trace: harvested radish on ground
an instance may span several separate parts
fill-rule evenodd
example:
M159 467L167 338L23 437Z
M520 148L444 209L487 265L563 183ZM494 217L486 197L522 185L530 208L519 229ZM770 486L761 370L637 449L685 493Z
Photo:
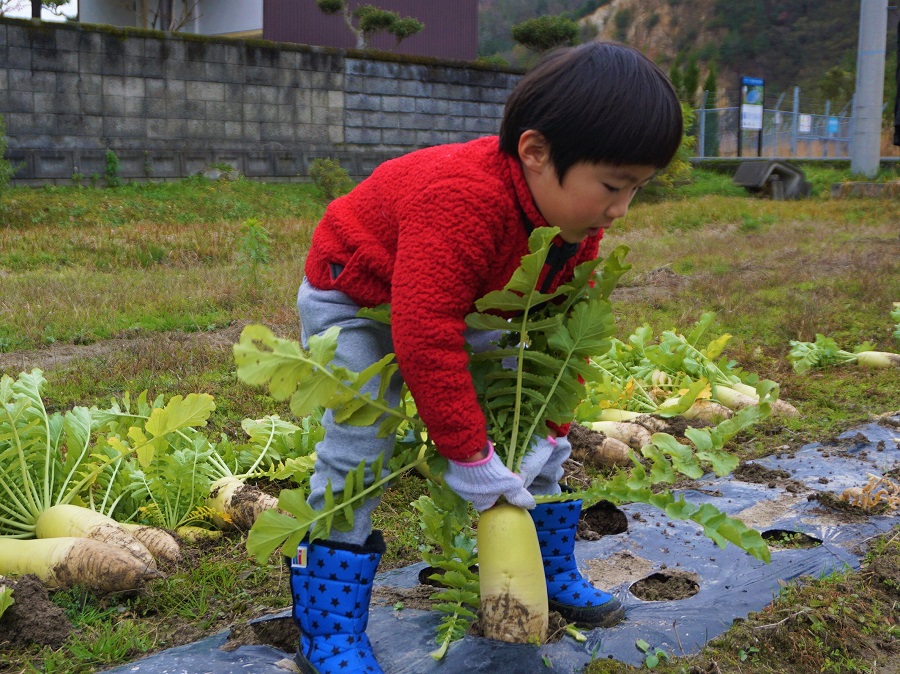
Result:
M610 421L599 421L589 423L588 426L593 430L604 434L609 438L619 441L635 449L639 449L643 446L651 443L651 433L641 425L635 423ZM623 464L609 464L612 465L625 465Z
M733 411L737 411L751 405L759 404L759 396L754 387L740 382L734 382L728 385L716 385L715 390L715 396L718 401ZM793 405L779 398L772 403L772 411L775 416L795 417L799 416L799 412Z
M253 525L261 512L277 508L277 498L265 493L256 486L250 485L235 477L231 476L219 479L211 486L207 504L213 511L225 515L214 517L214 523L223 528L233 527L242 531L248 531Z
M36 521L35 534L40 539L67 537L82 537L99 541L126 551L145 565L147 569L156 570L156 562L146 547L116 521L106 516L86 508L67 504L54 506L45 510Z
M180 546L176 538L162 528L132 523L120 523L121 527L146 547L149 552L156 560L168 563L174 563L180 560L182 556Z
M843 364L856 364L862 367L873 368L879 368L900 367L900 354L896 353L877 351L866 348L870 345L863 345L854 352L850 352L839 348L835 341L821 334L817 334L815 342L790 341L791 349L787 357L796 373L802 373L814 368L820 368Z
M34 574L49 587L64 588L80 585L102 592L118 592L138 589L148 580L160 577L159 572L151 568L122 548L95 540L81 537L57 537L42 539L4 539L0 545L0 575Z

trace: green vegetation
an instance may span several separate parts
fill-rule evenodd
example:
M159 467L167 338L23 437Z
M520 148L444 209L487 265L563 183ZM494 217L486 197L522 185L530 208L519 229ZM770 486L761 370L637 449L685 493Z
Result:
M4 118L0 114L0 197L2 197L3 193L7 188L12 177L16 169L5 157L8 145L8 139L6 135L6 127Z
M348 3L343 0L316 0L317 7L325 14L341 14L349 30L356 36L358 49L367 49L371 36L383 31L394 36L398 45L403 40L419 32L424 28L424 24L413 17L402 17L395 12L382 9L370 4L363 4L351 10Z
M311 231L324 207L314 185L272 185L242 180L212 183L200 178L165 184L124 185L112 191L83 188L9 189L4 195L0 250L4 295L0 308L0 371L10 375L41 365L48 382L44 399L48 412L109 403L109 398L147 389L149 397L208 393L216 397L206 433L241 437L240 419L276 414L291 420L290 407L238 381L231 348L245 322L263 323L288 340L298 336L295 300ZM798 418L768 419L732 438L726 448L738 458L753 458L830 437L896 407L897 371L839 367L820 372L795 373L788 359L790 340L813 341L818 332L844 344L870 343L882 351L897 350L892 303L900 299L895 202L875 199L829 200L829 184L850 178L835 166L804 166L814 190L810 200L779 202L749 196L722 173L694 170L690 182L644 191L625 219L605 234L604 256L620 244L629 245L632 268L611 297L621 339L647 323L656 333L695 323L706 310L717 312L711 332L733 335L725 354L750 371L781 383L781 396L801 410ZM192 641L289 603L286 573L279 562L259 566L246 555L245 539L235 532L216 543L186 546L184 560L166 569L168 578L151 581L140 596L103 598L71 592L53 594L81 628L62 649L3 646L0 670L86 673L125 662L146 653ZM900 554L897 537L874 540L863 570L804 582L787 589L775 604L732 629L690 660L660 658L653 671L798 672L872 670L873 657L867 647L898 640L893 606L900 598L896 569ZM410 473L387 493L374 518L390 536L384 569L420 561L419 547L429 543L410 504L426 494L425 481ZM253 290L241 282L247 219L255 218L269 234L268 259ZM591 665L590 673L637 671L605 660ZM878 657L878 671L888 671L890 661Z
M349 192L354 184L347 172L341 165L339 160L335 158L318 158L311 161L309 167L309 175L324 201L329 202Z
M579 34L579 28L576 22L564 16L545 16L534 18L512 26L512 36L515 41L527 48L540 53L564 46L570 46L574 45Z

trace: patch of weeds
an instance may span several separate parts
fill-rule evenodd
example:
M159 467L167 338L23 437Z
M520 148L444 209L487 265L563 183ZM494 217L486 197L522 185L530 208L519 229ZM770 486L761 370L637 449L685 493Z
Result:
M95 623L102 620L107 620L119 614L117 607L102 600L88 589L77 586L72 588L59 590L52 595L52 601L63 609L76 628Z
M108 187L113 188L119 187L122 184L119 175L120 166L118 157L112 149L107 149L105 156L104 176Z
M635 644L636 648L644 655L644 664L647 669L655 669L660 663L669 662L669 655L664 651L657 647L652 647L649 643L642 639L638 639Z
M79 639L68 641L67 646L76 665L99 665L108 666L124 662L141 655L152 649L156 641L155 636L139 621L125 619L114 622L102 621L90 627L85 627Z
M674 267L674 271L679 274L685 275L689 275L695 272L695 265L694 261L690 259L685 258L680 260L676 263Z
M763 532L762 537L766 540L770 547L780 549L806 549L820 546L822 541L801 532L788 531L784 530L774 530L770 532Z
M309 167L309 176L325 201L329 202L340 196L349 192L355 185L346 170L342 168L338 159L334 158L318 158L311 161Z
M403 566L421 561L420 547L423 543L419 514L409 505L427 492L426 481L415 473L408 473L403 476L389 489L385 493L380 504L373 514L373 526L383 531L387 546L387 551L382 559L380 570L386 570Z
M757 232L763 229L763 225L770 225L776 222L777 218L772 214L764 214L759 216L746 213L742 213L741 218L741 222L738 228L740 232L745 233Z

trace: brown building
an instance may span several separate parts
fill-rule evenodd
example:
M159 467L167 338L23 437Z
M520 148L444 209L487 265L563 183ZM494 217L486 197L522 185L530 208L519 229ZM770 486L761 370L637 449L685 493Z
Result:
M380 8L396 12L404 17L411 16L425 24L423 30L397 44L394 36L387 34L374 34L370 40L370 48L403 54L461 60L474 60L477 56L478 25L477 0L347 0L351 9L363 4L373 4ZM316 5L315 0L264 0L263 25L263 38L268 40L340 48L355 48L357 39L346 24L343 15L325 15Z

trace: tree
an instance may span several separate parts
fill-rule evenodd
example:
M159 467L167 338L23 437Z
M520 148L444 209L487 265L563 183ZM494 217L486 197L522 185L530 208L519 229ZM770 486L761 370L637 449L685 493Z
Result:
M316 0L316 4L322 12L329 15L342 14L348 27L356 36L358 49L367 49L370 37L374 34L380 32L385 32L395 35L397 45L403 40L419 32L424 28L424 24L413 17L402 17L397 13L368 4L362 5L351 11L346 0Z
M5 133L6 128L4 118L0 114L0 195L5 190L18 167L13 164L4 158L8 147L8 139Z
M682 81L684 92L684 101L690 105L694 105L696 101L696 96L700 81L700 72L698 64L697 57L693 56L689 61L684 71Z
M32 19L40 19L42 8L46 8L51 12L60 16L59 6L65 4L66 0L30 0ZM7 8L12 10L12 7ZM15 3L8 3L14 5ZM1 6L4 3L0 3Z
M669 73L669 79L680 101L684 99L684 88L683 75L676 61L671 67Z
M719 122L717 109L717 67L714 61L708 65L708 72L702 88L707 92L704 103L704 156L718 156L719 150ZM706 110L713 110L712 114L708 114Z
M513 26L511 31L513 40L531 50L541 53L561 46L571 46L575 44L580 31L579 25L571 19L561 16L542 16L527 20Z
M856 81L855 74L849 70L841 66L834 66L826 71L822 77L818 80L817 85L818 92L820 97L837 105L843 105L849 101L853 96L855 91Z
M201 0L186 0L179 4L179 11L175 14L174 7L174 0L154 0L147 3L147 13L144 19L144 27L169 32L177 32L200 16L197 11Z

